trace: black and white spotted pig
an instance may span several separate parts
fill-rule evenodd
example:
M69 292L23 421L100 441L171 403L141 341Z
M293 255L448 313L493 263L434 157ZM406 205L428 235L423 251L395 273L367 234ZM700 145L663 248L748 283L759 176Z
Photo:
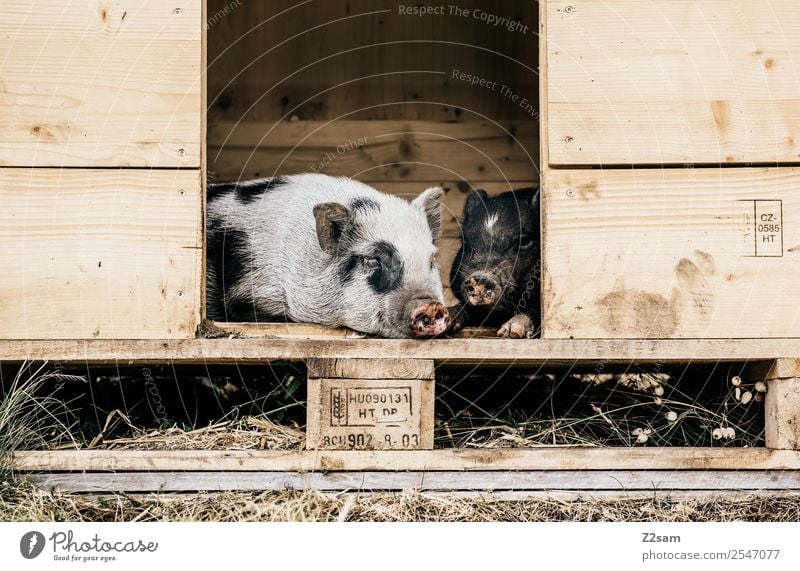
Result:
M462 243L451 268L451 288L461 304L450 309L453 332L467 324L486 324L500 326L496 334L503 337L522 338L536 336L540 323L540 271L539 188L523 188L489 197L484 190L473 191L467 196L462 223Z
M449 314L443 303L443 291L434 253L440 226L442 189L430 187L411 203L348 178L337 178L319 174L305 174L208 186L207 225L208 254L207 313L211 320L242 321L266 321L280 319L347 327L365 333L394 338L436 336L449 328Z

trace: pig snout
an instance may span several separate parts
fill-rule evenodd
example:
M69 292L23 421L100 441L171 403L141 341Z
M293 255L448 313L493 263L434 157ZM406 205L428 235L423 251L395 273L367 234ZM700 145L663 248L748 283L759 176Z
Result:
M445 332L449 328L450 320L449 312L445 306L440 303L433 301L428 301L423 303L414 309L411 314L411 330L414 337L429 337L439 335Z
M481 306L494 305L500 296L500 285L496 279L488 274L480 273L474 273L467 278L463 285L463 291L469 304L475 306Z

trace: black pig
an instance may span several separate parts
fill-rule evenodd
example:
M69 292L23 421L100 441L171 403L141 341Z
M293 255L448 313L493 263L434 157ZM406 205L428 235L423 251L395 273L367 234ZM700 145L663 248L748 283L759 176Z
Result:
M489 197L484 190L473 191L467 196L462 223L462 243L453 263L450 276L451 288L460 303L449 310L452 319L450 331L455 332L467 324L501 325L496 334L501 337L530 338L538 334L540 323L540 218L539 188L523 188Z

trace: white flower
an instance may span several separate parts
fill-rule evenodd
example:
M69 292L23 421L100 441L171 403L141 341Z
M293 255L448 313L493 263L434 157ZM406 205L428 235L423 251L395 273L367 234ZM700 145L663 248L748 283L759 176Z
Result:
M666 413L666 417L668 421L672 422L676 421L678 416L676 412L672 411L670 411Z
M767 391L767 387L766 383L760 381L754 384L756 385L754 386L755 390L759 393L766 393Z
M735 376L730 379L731 384L736 387L740 386L742 384L742 380L740 376Z
M643 444L647 442L649 438L647 434L643 433L642 433L637 436L637 438L636 442L640 444Z

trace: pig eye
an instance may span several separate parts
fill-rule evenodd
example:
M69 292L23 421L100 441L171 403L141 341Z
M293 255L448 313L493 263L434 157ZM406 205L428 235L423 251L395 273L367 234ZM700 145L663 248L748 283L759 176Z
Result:
M436 268L436 261L435 256L431 256L430 263L430 268L431 270L435 270Z
M380 269L381 265L379 259L375 257L364 257L362 261L365 269L366 270L371 273L376 271Z

